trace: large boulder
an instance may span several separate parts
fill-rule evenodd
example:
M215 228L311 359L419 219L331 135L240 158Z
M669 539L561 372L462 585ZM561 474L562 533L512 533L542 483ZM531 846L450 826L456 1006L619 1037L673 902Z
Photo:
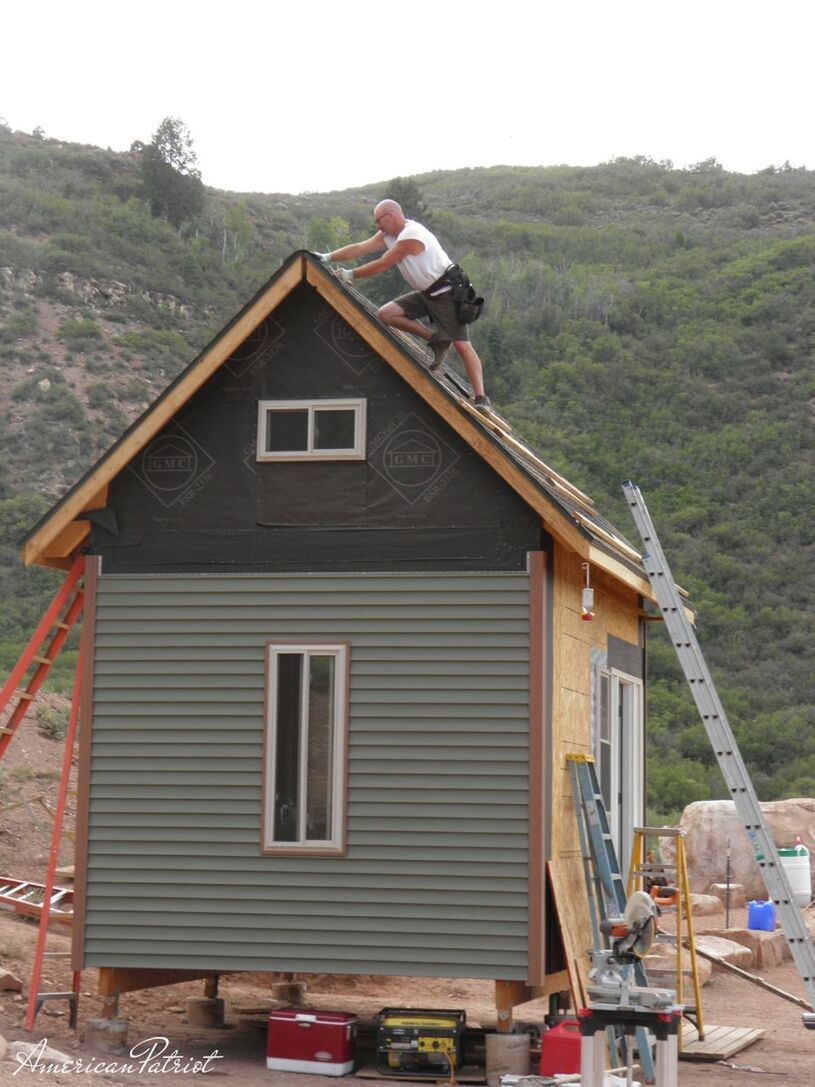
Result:
M780 931L772 931L741 929L730 929L725 931L727 940L740 944L749 950L753 958L753 963L756 969L766 969L774 967L791 957L785 937Z
M729 848L731 882L741 884L749 899L767 899L767 892L752 849L732 801L719 800L692 803L684 810L680 823L683 832L689 879L691 890L700 893L708 892L713 885L724 883ZM815 798L802 798L762 803L761 808L777 847L793 846L798 835L811 854L815 854Z
M748 970L755 965L755 953L748 947L741 943L722 936L717 932L710 934L696 934L696 941L697 951L705 953L719 960Z

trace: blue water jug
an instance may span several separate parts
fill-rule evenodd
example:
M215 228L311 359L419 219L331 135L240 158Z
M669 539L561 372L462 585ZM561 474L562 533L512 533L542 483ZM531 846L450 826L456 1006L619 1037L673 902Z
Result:
M775 911L775 903L769 901L750 901L748 905L748 929L752 930L767 931L774 931L776 922Z

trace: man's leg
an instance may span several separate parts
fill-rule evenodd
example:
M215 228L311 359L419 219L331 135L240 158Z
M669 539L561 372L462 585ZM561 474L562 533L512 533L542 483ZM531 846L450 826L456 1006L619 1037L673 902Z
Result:
M476 396L486 396L483 378L483 370L481 360L470 341L466 340L456 340L454 345L464 364L467 374Z
M401 306L392 301L379 308L377 315L380 320L387 325L409 333L424 339L429 340L433 334L433 330L419 321L407 316Z

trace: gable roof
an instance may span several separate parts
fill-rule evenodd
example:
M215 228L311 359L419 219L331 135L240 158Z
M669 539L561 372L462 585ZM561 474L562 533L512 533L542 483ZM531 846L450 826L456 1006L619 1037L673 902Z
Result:
M66 567L89 533L92 524L86 515L105 508L109 483L157 434L249 336L298 285L306 282L465 440L543 520L549 533L571 550L650 599L653 595L638 552L595 508L591 499L538 457L511 425L494 412L486 415L475 410L468 399L469 389L450 373L439 378L429 373L426 361L412 338L380 324L370 303L353 289L346 288L313 254L298 250L286 260L279 270L99 460L38 523L21 545L24 563Z

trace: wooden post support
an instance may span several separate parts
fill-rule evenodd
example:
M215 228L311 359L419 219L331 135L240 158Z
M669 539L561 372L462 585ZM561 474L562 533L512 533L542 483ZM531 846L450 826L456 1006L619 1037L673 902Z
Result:
M497 1030L502 1033L509 1033L512 1028L512 1018L513 1008L532 999L534 995L532 989L524 982L495 980L495 1000L497 1024Z

